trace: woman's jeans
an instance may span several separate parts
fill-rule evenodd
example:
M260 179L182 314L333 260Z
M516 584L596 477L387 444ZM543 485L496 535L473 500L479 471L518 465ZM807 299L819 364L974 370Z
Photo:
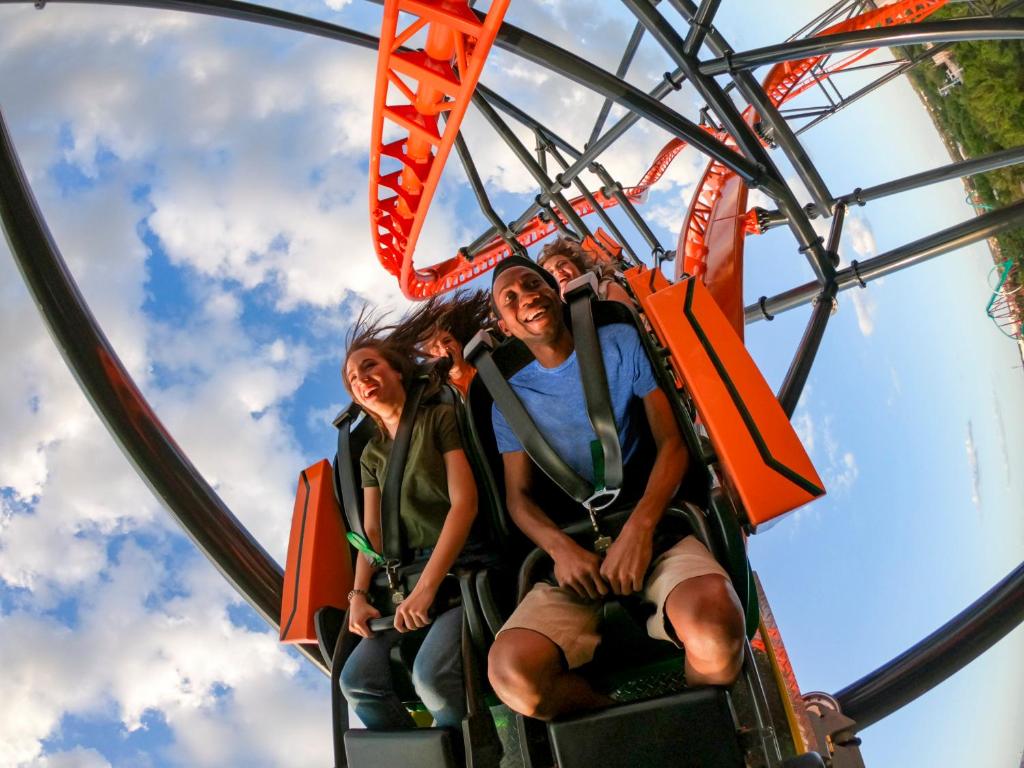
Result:
M412 671L412 680L416 693L433 716L437 727L459 727L466 711L461 652L462 606L443 612L430 624L426 637L415 658ZM366 728L376 730L389 730L415 727L414 721L395 692L390 665L390 650L403 636L395 630L389 630L368 638L362 638L344 665L340 678L340 685L346 699Z

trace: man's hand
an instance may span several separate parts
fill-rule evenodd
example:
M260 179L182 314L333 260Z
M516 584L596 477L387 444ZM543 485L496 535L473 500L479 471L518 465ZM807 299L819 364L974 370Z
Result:
M584 598L596 599L608 593L608 587L601 575L601 560L597 554L586 550L571 541L552 554L554 562L554 574L559 586L572 590Z
M349 608L349 628L353 633L366 638L372 637L374 633L369 626L369 620L380 617L381 613L369 603L364 595L356 594L352 598Z
M614 593L620 595L629 595L642 590L645 575L652 558L653 535L651 531L640 526L632 525L627 522L608 550L600 567L600 572Z
M432 620L428 613L436 595L436 590L423 587L418 582L411 592L397 607L394 619L394 628L401 633L412 631L427 626Z

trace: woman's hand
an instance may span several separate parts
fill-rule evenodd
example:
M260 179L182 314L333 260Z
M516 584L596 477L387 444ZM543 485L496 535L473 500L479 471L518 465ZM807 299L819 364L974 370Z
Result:
M365 596L361 594L357 594L352 597L349 607L349 630L355 634L365 638L373 637L373 632L368 625L370 620L381 616L380 612L370 604Z
M427 615L437 593L437 588L430 588L426 586L421 586L422 582L419 582L405 599L398 605L394 619L394 628L401 633L412 631L427 626L433 620Z

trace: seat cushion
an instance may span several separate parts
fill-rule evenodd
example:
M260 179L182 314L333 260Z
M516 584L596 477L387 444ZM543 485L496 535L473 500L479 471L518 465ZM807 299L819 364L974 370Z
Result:
M689 690L670 696L618 706L554 722L548 725L553 751L559 768L634 768L743 768L743 756L737 739L735 719L728 695L723 689L709 687Z

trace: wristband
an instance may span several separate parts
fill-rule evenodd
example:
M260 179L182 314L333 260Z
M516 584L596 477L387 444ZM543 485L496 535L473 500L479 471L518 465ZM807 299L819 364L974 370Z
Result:
M367 591L362 589L354 588L348 592L347 597L347 601L351 603L352 599L357 595L362 595L369 603L369 595Z

